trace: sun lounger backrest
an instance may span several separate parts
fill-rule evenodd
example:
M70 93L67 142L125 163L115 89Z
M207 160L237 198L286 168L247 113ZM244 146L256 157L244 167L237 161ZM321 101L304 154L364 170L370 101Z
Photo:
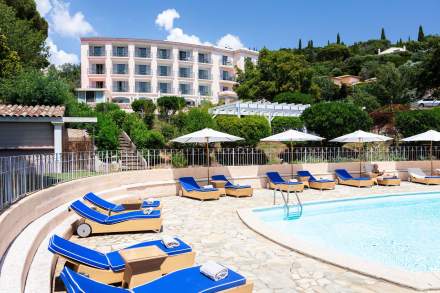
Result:
M195 191L200 190L200 187L197 183L193 177L181 177L180 179L179 177L179 182L183 188L187 191Z
M98 212L98 211L92 209L79 200L76 200L78 201L73 202L70 207L72 209L81 216L85 218L89 219L98 223L104 224L107 220L108 216Z
M132 291L125 289L112 286L101 283L90 279L82 275L77 273L66 267L64 267L60 275L61 278L65 286L68 293L75 293L94 292L117 293L129 293Z
M345 169L336 169L335 172L337 176L338 177L343 180L346 180L353 179L352 175Z
M88 201L97 206L107 210L113 210L118 208L119 206L113 203L109 202L93 193L94 192L89 192L91 193L87 193L83 198Z
M303 171L298 171L297 174L298 176L303 177L309 177L309 180L312 181L316 181L316 179L310 172L306 170L301 170Z
M408 168L408 172L410 176L417 178L425 178L426 176L426 174L419 168Z
M267 172L266 174L271 182L275 184L281 184L285 183L285 181L280 175L278 172Z
M234 185L227 179L225 175L215 175L211 177L212 179L213 180L226 181L225 187L233 187Z
M63 256L79 263L85 264L89 266L101 269L109 269L109 264L107 259L104 254L99 252L82 246L60 237L54 234L49 241L48 250L55 254Z

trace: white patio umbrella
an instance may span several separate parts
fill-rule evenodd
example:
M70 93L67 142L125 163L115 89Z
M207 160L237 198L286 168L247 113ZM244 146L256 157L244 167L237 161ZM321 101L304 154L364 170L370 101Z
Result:
M293 142L315 141L320 141L324 139L324 138L306 133L290 129L284 132L280 133L261 139L260 141L267 142L275 142L273 141L282 142L290 142L290 150L292 155L293 153ZM293 179L293 165L291 162L291 175Z
M231 142L240 140L244 140L242 138L208 128L206 128L189 134L187 134L171 140L172 142L185 143L202 143L206 144L207 157L208 169L208 184L210 179L209 176L210 159L209 154L209 143L218 142Z
M390 140L392 140L392 138L385 136L359 130L352 133L341 136L330 140L330 142L351 143L362 143L362 147L360 149L360 154L363 147L363 143L376 142L382 142ZM359 166L359 174L363 173L362 172L362 159L360 155Z
M424 141L429 141L430 143L430 147L431 175L433 174L433 168L432 151L432 147L433 141L440 141L440 132L433 130L428 130L428 131L409 137L403 139L401 140L405 142Z

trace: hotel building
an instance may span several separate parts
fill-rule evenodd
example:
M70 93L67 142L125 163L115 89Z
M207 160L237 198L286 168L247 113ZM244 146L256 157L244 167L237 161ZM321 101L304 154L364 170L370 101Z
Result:
M150 99L155 102L158 97L166 95L176 95L184 97L188 105L199 105L202 100L208 100L215 104L224 98L226 102L237 98L233 91L236 75L235 67L243 69L246 58L250 58L253 62L257 62L258 52L245 49L234 50L210 46L155 40L116 38L81 38L81 88L77 89L77 96L80 101L89 103L112 102L120 104L122 108L128 107L131 102L137 99Z

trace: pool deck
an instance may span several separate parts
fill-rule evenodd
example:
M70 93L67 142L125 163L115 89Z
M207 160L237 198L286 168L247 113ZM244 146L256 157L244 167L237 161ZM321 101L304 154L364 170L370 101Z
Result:
M143 241L159 238L163 235L175 235L180 237L191 245L196 253L196 263L203 263L209 260L214 260L238 271L245 276L254 281L254 292L418 292L385 281L366 276L308 257L284 247L264 237L250 229L242 222L237 213L238 209L268 206L272 205L273 199L273 191L263 189L255 190L254 197L248 198L241 198L223 197L218 201L208 201L202 202L195 200L173 196L162 198L163 207L162 211L164 222L164 232L157 234L151 233L119 234L80 238L75 236L71 239L78 243L103 252L107 252L118 249ZM335 190L321 192L317 190L306 190L300 195L302 201L344 198L355 196L409 192L440 191L440 186L427 186L402 182L401 187L389 187L357 188L345 186L337 186ZM60 272L60 263L56 272ZM440 292L440 291L423 291L427 292Z

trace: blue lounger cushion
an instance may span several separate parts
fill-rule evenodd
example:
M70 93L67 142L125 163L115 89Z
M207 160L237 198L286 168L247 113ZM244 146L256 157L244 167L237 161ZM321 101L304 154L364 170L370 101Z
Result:
M146 202L148 201L143 201L141 205L141 208L150 208L148 207L156 208L160 206L160 202L159 200L155 200L151 203Z
M70 241L56 235L53 235L49 242L48 250L55 254L61 255L74 261L96 268L106 270L110 269L113 271L117 272L125 269L125 263L117 250L106 254L93 250ZM142 242L123 249L127 249L141 247L156 246L168 255L171 256L191 252L192 248L179 238L175 238L180 244L178 247L168 248L163 244L161 240L155 240Z
M338 177L343 180L370 180L370 178L368 177L354 177L345 169L336 169L335 172Z
M326 179L318 179L313 176L309 171L304 170L302 171L298 171L297 174L298 176L305 177L309 177L309 181L314 182L324 183L329 182L334 182L334 180Z
M115 204L106 200L101 197L97 196L94 192L88 192L83 198L83 199L88 201L94 205L106 210L114 212L121 212L125 210L124 206L119 204Z
M440 176L425 176L425 178L440 178Z
M179 177L179 182L182 187L183 188L188 192L194 191L203 192L217 191L219 189L213 188L203 188L199 186L193 177L181 177L180 179Z
M83 217L92 221L105 225L109 225L131 220L145 219L152 218L160 218L161 214L159 210L153 210L150 214L146 214L142 211L132 211L109 216L101 213L89 207L79 200L77 200L70 205L70 208Z
M97 282L77 273L66 267L64 267L61 273L61 278L65 286L68 293L98 292L115 293L131 293L169 292L190 293L210 293L222 291L246 284L246 278L230 269L228 269L228 276L224 279L217 281L211 279L200 273L200 265L195 267L187 268L173 272L143 285L129 289L118 288Z
M301 182L295 182L287 181L282 178L278 172L267 172L266 174L270 181L274 184L282 184L293 185L304 184Z
M248 185L236 185L231 183L226 177L227 176L221 175L215 175L211 177L212 180L225 181L226 181L225 188L234 189L238 189L249 188L252 186Z

